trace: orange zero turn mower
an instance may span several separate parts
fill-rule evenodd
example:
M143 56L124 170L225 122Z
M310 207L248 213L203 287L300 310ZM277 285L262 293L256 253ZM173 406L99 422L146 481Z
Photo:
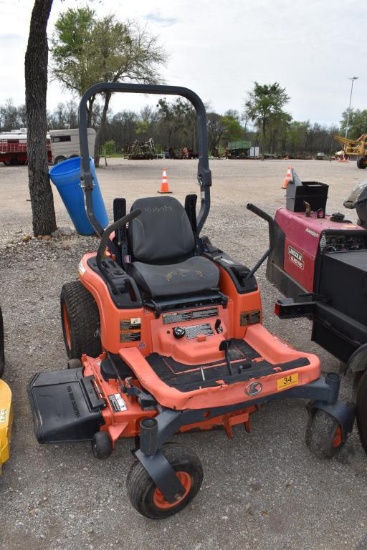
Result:
M91 87L82 98L79 110L82 176L88 218L101 239L97 252L86 254L79 263L79 280L64 284L61 295L62 326L69 360L68 369L36 374L30 382L29 392L35 423L35 433L40 443L91 441L95 457L103 459L109 456L120 438L136 438L135 461L127 478L127 491L132 504L144 516L155 519L164 518L182 510L198 493L204 476L200 459L193 451L169 442L174 434L196 429L208 430L221 425L231 437L233 425L242 424L249 431L251 415L267 402L296 396L310 401L306 443L315 453L329 458L343 445L352 429L355 411L338 400L339 378L336 373L321 377L319 360L315 355L297 351L268 332L262 323L261 297L254 273L270 252L270 248L251 270L200 235L210 209L211 174L208 161L206 115L203 103L193 91L182 87L132 84L102 83ZM137 198L127 213L126 200L118 198L114 202L114 222L105 229L100 226L93 212L93 183L90 168L87 136L86 103L89 97L99 92L126 92L181 96L191 101L196 111L199 148L198 173L200 205L196 195L187 195L184 206L171 195ZM273 219L253 205L247 207L270 224Z

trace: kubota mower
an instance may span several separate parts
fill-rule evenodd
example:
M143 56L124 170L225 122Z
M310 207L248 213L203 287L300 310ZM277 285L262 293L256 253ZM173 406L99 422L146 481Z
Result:
M82 98L79 109L82 174L88 217L101 240L97 253L85 254L79 265L79 280L64 285L61 296L63 332L69 357L69 369L35 374L29 388L37 438L42 444L91 440L95 457L107 459L120 437L135 437L137 444L134 453L136 460L127 478L127 491L132 504L140 513L150 518L165 518L183 509L199 491L203 476L200 460L195 453L169 441L174 434L195 429L207 430L221 425L231 437L233 425L242 424L249 431L251 415L267 402L292 397L310 400L309 407L310 418L306 435L307 445L318 455L330 457L343 445L352 429L354 413L350 407L338 401L339 375L331 373L324 378L320 376L320 361L315 355L297 351L268 332L263 325L260 293L254 274L269 250L251 270L219 249L201 234L210 206L211 175L208 160L205 107L199 97L187 88L164 86L108 83L92 86ZM114 222L104 230L95 217L93 207L93 185L87 140L86 101L98 92L127 92L182 96L190 101L196 110L199 147L198 182L200 189L200 207L196 209L196 195L188 195L184 206L172 196L166 195L137 199L126 214L126 200L114 199ZM249 209L272 225L272 219L252 204Z

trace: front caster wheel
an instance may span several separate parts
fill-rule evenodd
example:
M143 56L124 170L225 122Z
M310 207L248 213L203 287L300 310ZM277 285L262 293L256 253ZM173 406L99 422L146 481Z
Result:
M175 514L185 508L193 499L197 494L201 486L203 478L203 472L201 462L195 453L174 444L167 444L162 447L162 452L170 463L185 490L183 495L178 498L175 502L171 503L166 500L161 492L140 462L136 461L133 465L127 477L127 491L131 503L138 512L144 516L153 519L163 519Z
M306 443L313 454L319 458L331 458L336 455L344 444L342 435L342 431L340 426L336 419L321 409L317 409L310 417L308 423L306 431Z
M92 442L92 451L94 456L99 459L105 459L109 458L113 450L113 446L111 436L106 432L96 432L93 437Z

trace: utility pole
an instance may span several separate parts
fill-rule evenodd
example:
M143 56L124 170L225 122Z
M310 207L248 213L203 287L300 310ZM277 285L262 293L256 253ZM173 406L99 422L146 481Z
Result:
M345 135L345 139L347 139L347 137L349 130L349 123L351 106L353 90L354 81L358 79L360 77L354 77L356 76L348 78L351 80L351 88L350 92L349 105L347 113L347 121Z

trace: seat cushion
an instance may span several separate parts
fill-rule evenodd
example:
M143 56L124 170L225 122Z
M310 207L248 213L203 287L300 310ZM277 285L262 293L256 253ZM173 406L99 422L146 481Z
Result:
M129 265L129 273L134 279L140 288L146 292L152 297L161 297L173 295L191 294L217 288L219 280L219 271L217 266L208 259L200 256L195 256L177 264L161 265L146 264L136 261Z
M178 200L170 196L138 198L132 206L131 210L140 209L141 213L138 217L132 220L128 229L129 240L133 256L135 260L148 263L173 263L180 259L184 259L193 254L195 242L190 222L184 208Z

